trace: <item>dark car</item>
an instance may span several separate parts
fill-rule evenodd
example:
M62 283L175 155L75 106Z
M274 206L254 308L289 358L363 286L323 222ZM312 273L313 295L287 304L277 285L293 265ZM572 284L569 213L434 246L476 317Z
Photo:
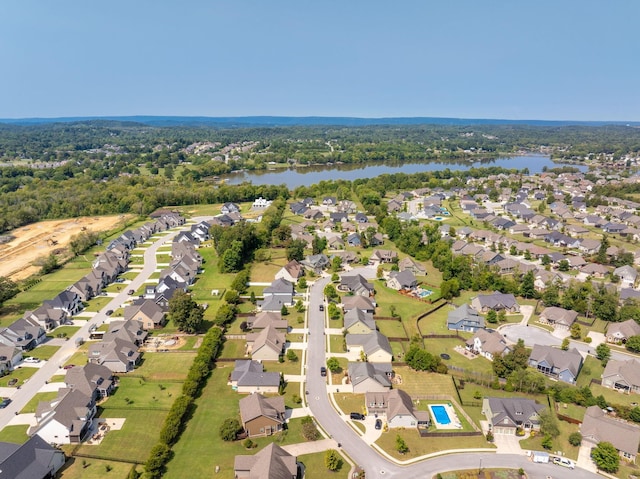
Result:
M112 315L113 314L113 310L108 310L104 313L108 316Z
M366 417L362 414L355 412L351 412L350 415L350 419L353 420L364 420L365 418Z
M67 370L71 369L76 366L73 364L68 364L63 367L63 369Z
M0 402L0 409L6 408L11 402L11 399L7 398L2 398L2 399Z
M382 427L382 423L381 419L376 419L375 424L375 428L376 430L380 430Z
M129 295L133 295L135 291L133 289L129 289L127 293Z
M322 311L320 312L324 311L324 306L325 305L321 304L319 306L319 311Z
M327 375L327 371L326 367L322 366L320 369L320 373L322 377L326 377Z

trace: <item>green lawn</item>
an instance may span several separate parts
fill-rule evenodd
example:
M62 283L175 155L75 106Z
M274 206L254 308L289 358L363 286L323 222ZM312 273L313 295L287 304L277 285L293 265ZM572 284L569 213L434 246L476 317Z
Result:
M166 353L153 353L147 352L143 354L143 362L141 366L136 369L134 373L130 373L127 375L137 377L141 376L150 381L169 381L173 380L180 381L186 379L189 368L196 354L192 352Z
M300 382L287 382L284 391L282 395L284 398L286 408L290 408L293 409L302 407L302 404L294 401L294 395L301 399Z
M43 360L47 360L51 358L60 348L60 346L39 345L35 348L27 353L30 356Z
M407 332L410 337L418 333L416 321L417 317L424 312L433 307L429 304L416 299L401 295L396 291L386 287L382 281L375 281L376 297L376 301L378 305L377 314L381 316L392 317L391 306L395 306L395 313L401 317Z
M5 426L0 432L0 442L8 442L18 444L22 444L26 442L29 438L27 431L29 426L25 425L16 425L12 426Z
M117 479L125 479L133 466L132 464L114 461L107 461L90 458L86 459L72 457L67 459L64 468L58 474L59 479L103 479L106 477ZM142 471L142 467L138 466L138 471ZM108 467L111 470L107 471Z
M74 364L72 365L82 366L86 364L87 364L88 360L86 350L80 350L76 352L65 362L64 366Z
M451 334L456 332L447 329L447 320L449 312L453 311L454 307L447 305L419 320L419 326L422 334Z
M282 374L293 375L301 375L301 366L302 350L294 350L299 359L296 361L289 361L285 356L285 360L281 363L277 361L263 361L264 370L270 372L281 372Z
M106 459L134 461L143 464L147 459L152 447L156 444L163 423L167 414L166 410L139 410L125 408L121 409L101 409L98 417L106 419L111 418L126 418L121 430L109 430L100 445L82 445L78 450L78 454L91 454Z
M12 379L18 379L18 381L13 387L19 386L23 384L25 380L26 380L32 376L37 372L38 368L28 367L19 367L6 376L2 377L0 380L0 387L9 387L8 383Z
M453 338L424 339L425 349L435 355L439 355L443 353L449 354L450 359L441 361L448 366L455 366L460 368L464 368L466 372L472 372L480 374L492 374L492 363L484 357L477 356L473 359L469 359L453 349L457 346L464 346L464 341Z
M380 320L375 322L379 331L386 336L392 338L408 338L402 323L401 321Z
M33 396L30 400L23 408L20 412L20 414L31 413L35 413L37 407L41 401L49 402L54 399L58 396L58 392L41 392L43 393L38 393Z
M417 431L412 429L391 429L383 434L375 443L392 456L400 460L405 460L436 452L452 449L481 448L486 448L490 449L496 447L487 442L484 436L456 437L437 437L421 438ZM409 452L405 454L401 454L396 451L396 435L400 435L405 441L409 448Z
M177 396L181 394L182 383L176 382L146 381L140 378L126 377L120 377L117 392L105 402L103 406L105 410L110 409L143 408L168 410L171 406Z
M451 395L455 400L457 397L451 376L425 372L421 371L415 371L406 366L394 367L396 377L400 376L401 380L400 384L394 386L407 392L410 396L415 397L437 394Z
M560 431L560 435L553 440L553 444L552 451L561 451L566 456L572 459L576 460L578 456L579 447L573 446L568 442L569 435L574 432L579 432L579 426L576 424L571 424L567 422L558 420L558 424ZM535 436L520 441L520 444L523 449L536 450L544 450L541 443L544 436L541 434L536 434Z
M577 380L577 386L580 387L589 386L591 382L591 379L600 379L604 369L600 360L590 355L588 355L584 363Z
M89 312L97 312L103 309L113 298L106 296L97 296L90 300L84 310L84 311Z
M220 358L245 358L245 349L246 341L243 339L226 339L224 345Z
M248 451L242 446L241 441L229 442L221 441L218 435L219 428L223 420L229 417L238 417L238 401L242 396L234 392L226 385L230 367L214 369L201 395L196 401L195 412L178 442L173 448L174 456L167 466L168 470L164 477L166 479L183 479L185 471L189 471L190 477L210 477L216 466L220 466L220 472L214 476L221 479L230 479L234 478L233 467L235 455L246 454L254 454L270 442L277 441L282 445L303 442L300 420L296 419L289 422L289 431L267 438L251 439L259 446L252 451Z
M70 337L74 335L80 328L80 326L60 326L54 330L47 333L47 336L52 338L61 337Z
M297 460L304 465L305 471L305 479L325 479L328 477L338 479L348 479L350 467L346 461L343 461L342 467L337 471L333 472L328 471L324 463L325 452L319 452L321 453L310 454L298 456Z
M330 343L330 347L329 351L333 353L342 353L346 352L344 338L344 336L340 335L330 335L329 337Z
M339 393L341 394L335 394L334 397L339 407L345 415L351 412L366 413L365 402L365 394Z

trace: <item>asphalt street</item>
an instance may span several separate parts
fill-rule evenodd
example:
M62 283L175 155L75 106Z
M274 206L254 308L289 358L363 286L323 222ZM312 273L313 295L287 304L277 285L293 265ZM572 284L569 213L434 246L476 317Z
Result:
M391 461L361 440L359 436L338 414L330 403L327 379L321 376L320 369L326 362L325 312L319 312L319 307L324 301L323 289L331 279L323 278L316 281L310 288L308 326L310 332L307 349L307 381L306 385L308 405L316 420L327 433L339 443L355 464L364 468L367 479L374 478L431 479L436 473L450 470L498 467L524 468L532 479L562 478L567 477L578 479L595 479L598 475L582 469L569 470L552 464L533 464L526 456L510 454L469 453L465 452L445 455L416 462L410 465L400 465ZM350 274L361 274L370 279L375 278L375 268L356 268Z

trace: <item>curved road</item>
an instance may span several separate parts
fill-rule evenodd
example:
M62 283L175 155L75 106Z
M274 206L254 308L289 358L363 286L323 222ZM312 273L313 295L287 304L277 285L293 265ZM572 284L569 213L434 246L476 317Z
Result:
M330 278L323 278L318 280L310 287L308 327L310 332L307 348L307 399L310 410L322 428L337 441L354 462L364 468L368 479L375 478L431 479L437 473L449 470L497 467L524 468L532 479L544 479L550 477L564 477L569 474L576 479L597 479L598 475L582 469L568 470L552 464L534 464L523 455L466 453L446 455L421 461L407 466L402 466L390 461L360 439L359 435L339 416L329 401L327 381L320 374L320 368L326 364L326 337L324 333L325 314L318 310L324 299L323 290ZM368 278L374 278L375 270L371 268L356 268L350 274L361 274Z
M116 310L130 297L127 293L128 289L138 290L157 268L156 250L166 242L171 240L181 230L176 230L168 232L146 249L144 256L144 265L140 273L128 284L126 289L119 293L92 318L88 319L82 327L47 361L39 368L37 372L22 385L11 397L12 402L4 409L0 410L0 429L4 428L23 408L46 383L51 377L59 372L59 368L77 351L76 340L80 338L85 339L89 337L89 331L92 326L99 326L109 317L104 313L108 310ZM205 218L193 218L197 222Z

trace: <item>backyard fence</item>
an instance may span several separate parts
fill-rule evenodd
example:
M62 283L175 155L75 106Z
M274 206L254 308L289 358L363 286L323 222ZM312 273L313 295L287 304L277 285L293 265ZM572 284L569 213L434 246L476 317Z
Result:
M139 461L135 461L130 459L126 459L121 457L115 457L107 455L94 454L78 453L76 449L71 451L71 456L81 458L93 459L100 460L116 462L126 463L134 465L139 465L142 463Z
M425 438L425 437L429 438L448 437L462 437L483 436L483 433L479 431L455 432L428 432L422 429L418 429L420 437Z
M556 414L558 418L559 419L566 422L573 424L580 424L583 422L579 420L565 415L564 415L557 412Z

